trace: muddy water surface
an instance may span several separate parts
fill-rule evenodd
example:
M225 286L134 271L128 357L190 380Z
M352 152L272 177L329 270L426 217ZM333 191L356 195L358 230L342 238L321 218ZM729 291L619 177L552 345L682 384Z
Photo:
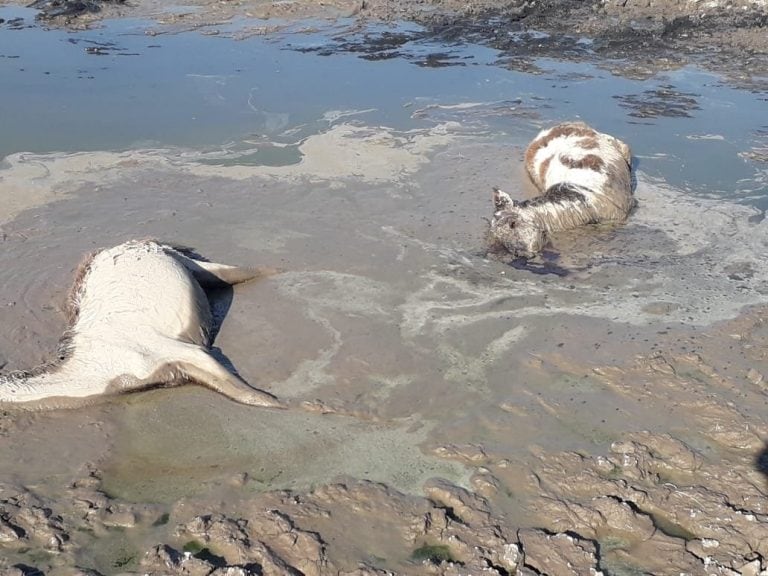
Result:
M729 88L716 76L688 67L636 81L616 74L617 61L598 66L540 59L525 73L495 65L504 56L487 48L409 41L385 48L411 27L349 29L349 23L294 23L271 35L253 35L264 22L216 25L217 35L169 32L156 23L122 20L88 31L41 30L26 10L0 9L0 72L4 79L2 128L0 294L0 364L7 370L28 368L51 358L65 324L61 309L77 262L87 251L148 235L194 247L210 260L281 267L283 274L236 288L215 345L246 380L293 403L288 413L243 407L194 386L132 395L80 410L41 414L3 413L0 419L2 569L26 565L57 575L78 566L104 573L199 570L202 575L227 565L284 566L307 574L364 573L474 573L484 566L506 574L523 565L540 572L543 557L623 575L667 567L696 574L714 563L736 569L768 557L760 457L766 432L764 303L766 298L765 127L756 122L767 95ZM483 237L493 184L522 199L531 192L521 169L522 149L541 126L577 116L630 142L636 155L638 209L624 227L591 229L560 235L542 258L526 266L486 257ZM699 502L698 516L687 514L691 498ZM361 38L377 50L354 50Z

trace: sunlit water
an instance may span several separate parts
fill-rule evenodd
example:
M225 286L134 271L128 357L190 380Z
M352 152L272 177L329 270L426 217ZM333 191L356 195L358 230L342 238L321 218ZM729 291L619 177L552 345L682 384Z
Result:
M538 125L578 116L632 143L640 169L696 194L735 197L765 208L765 165L745 157L753 149L767 146L766 94L731 88L720 77L692 67L663 72L643 81L623 78L607 70L622 71L622 61L577 63L540 58L535 60L532 74L500 67L507 55L478 45L444 45L417 39L371 53L370 43L390 35L417 32L417 26L370 26L364 33L350 29L351 23L301 23L269 36L247 34L250 22L243 21L198 32L164 33L163 27L131 19L109 21L88 31L45 30L35 24L33 10L3 7L0 12L0 71L3 87L0 97L0 156L21 151L35 152L118 149L166 145L251 150L239 159L243 163L281 164L299 160L294 144L304 136L321 131L349 109L364 123L402 128L422 127L435 117L417 113L426 106L481 103L495 112L482 117L462 107L444 115L465 122L472 120L491 135L529 138L532 131L524 112L535 114ZM282 142L287 148L264 146L254 155L251 142Z

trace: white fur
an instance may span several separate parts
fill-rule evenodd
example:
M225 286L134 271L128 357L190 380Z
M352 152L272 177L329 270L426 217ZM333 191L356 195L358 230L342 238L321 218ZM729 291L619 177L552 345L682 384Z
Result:
M584 136L561 136L550 141L545 147L541 147L527 163L526 168L537 188L542 192L559 183L567 182L582 187L586 193L596 196L605 196L611 193L611 181L617 178L623 180L625 173L628 180L631 154L628 146L612 136L595 131L584 123L566 123L575 126L591 130L598 145L597 148L583 148ZM605 164L606 170L597 171L586 168L572 168L563 163L562 158L568 157L578 160L590 154L600 157ZM532 145L545 138L559 126L541 131L535 138ZM540 176L540 168L546 159L550 160L543 181ZM626 190L628 196L630 191Z
M635 203L631 189L631 152L626 144L609 135L600 133L582 122L569 122L541 131L531 143L526 152L526 168L533 182L542 196L518 203L507 194L499 190L494 191L495 212L490 229L490 238L515 256L531 258L543 249L552 233L590 223L624 221Z
M19 374L0 378L0 402L39 403L41 407L72 404L61 399L79 399L189 380L193 380L216 390L239 402L265 406L280 406L279 402L270 395L252 388L230 373L208 353L209 337L212 321L209 303L201 284L210 281L232 283L252 278L258 274L251 270L201 261L187 256L169 246L150 241L133 241L99 252L94 256L73 296L77 317L70 329L62 361L40 370L36 375Z

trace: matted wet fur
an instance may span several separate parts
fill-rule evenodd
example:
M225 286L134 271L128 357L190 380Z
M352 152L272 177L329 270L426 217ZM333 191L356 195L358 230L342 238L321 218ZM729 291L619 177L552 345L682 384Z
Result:
M253 388L224 368L209 352L213 319L205 288L240 283L275 272L267 269L244 268L208 262L188 249L177 248L151 240L132 241L88 255L78 267L66 307L68 327L60 341L56 360L27 372L17 372L0 377L0 405L7 403L32 408L72 407L86 403L95 397L193 381L211 388L238 402L252 405L280 407L281 402L269 394Z
M583 122L566 122L540 132L525 151L525 163L528 174L542 195L523 201L515 201L507 193L495 188L493 195L495 211L489 230L489 238L493 248L500 247L516 257L533 258L546 246L552 233L588 224L624 221L634 206L631 182L631 152L629 146L612 136L598 132Z

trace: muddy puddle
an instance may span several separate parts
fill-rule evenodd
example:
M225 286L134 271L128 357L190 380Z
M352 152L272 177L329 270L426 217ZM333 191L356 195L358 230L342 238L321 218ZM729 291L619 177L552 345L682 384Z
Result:
M192 247L215 262L278 266L283 273L236 289L214 345L247 381L291 402L288 412L242 407L194 385L136 394L68 412L0 413L0 571L11 574L522 574L757 573L768 568L766 490L766 230L764 93L735 88L716 75L688 66L639 80L617 74L615 60L594 65L536 57L534 69L512 70L496 50L474 45L440 44L415 37L413 25L354 28L346 21L285 23L265 35L265 21L226 23L186 32L144 20L110 20L91 30L42 29L26 9L0 7L0 73L3 77L0 185L0 364L6 372L49 361L65 325L62 305L82 254L132 238L154 237ZM532 193L522 171L522 150L541 126L576 116L631 143L635 154L638 208L625 226L591 228L559 236L541 258L526 266L488 257L483 240L494 184L521 198Z

